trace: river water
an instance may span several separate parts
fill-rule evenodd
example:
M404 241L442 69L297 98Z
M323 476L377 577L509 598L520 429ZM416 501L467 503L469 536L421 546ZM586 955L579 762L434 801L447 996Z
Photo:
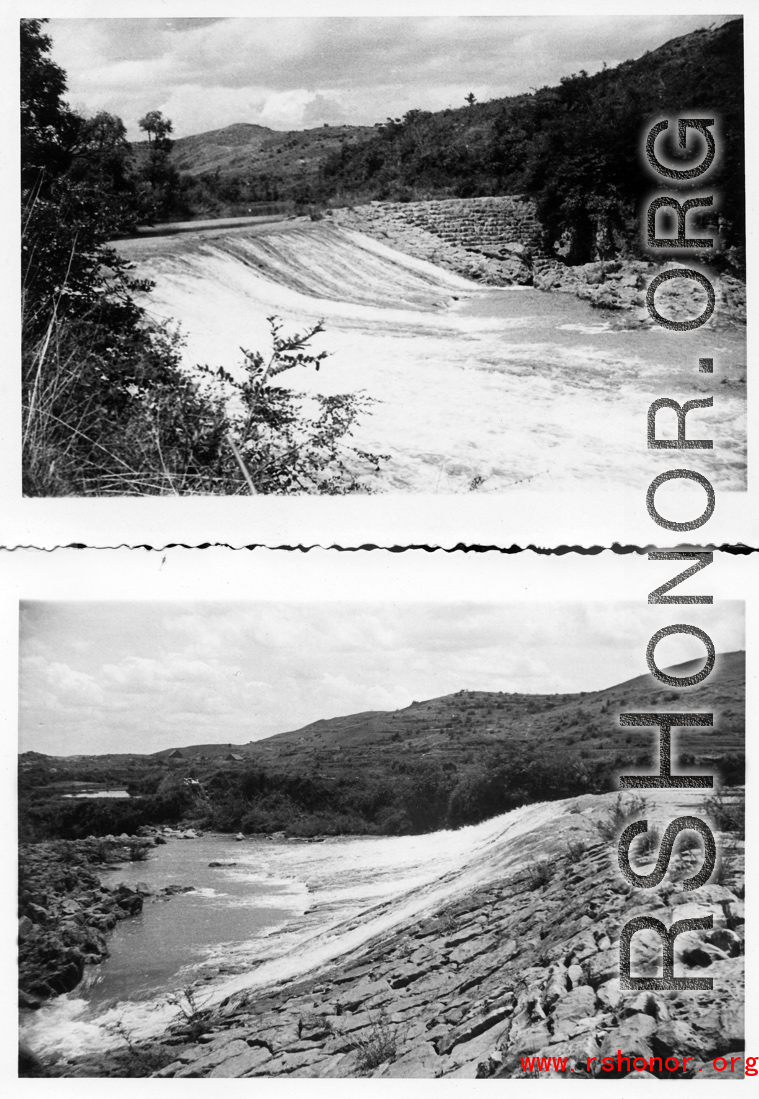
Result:
M235 840L228 836L205 836L195 839L173 838L145 863L126 864L102 876L108 884L145 882L154 891L171 884L195 886L195 892L147 901L141 915L119 923L108 939L112 957L89 971L79 988L23 1016L21 1030L30 1047L44 1055L71 1056L121 1042L113 1026L123 1027L135 1038L160 1033L177 1015L177 1007L166 997L195 983L199 1005L214 1004L237 990L258 987L304 973L361 946L367 939L409 917L423 914L444 900L492 876L494 862L503 860L503 843L542 826L557 809L553 806L531 806L478 825L453 832L397 838L333 838L320 843ZM237 862L235 867L209 868L209 861Z
M627 315L599 310L569 294L546 293L527 288L487 288L400 253L359 234L324 223L226 230L120 243L120 251L157 285L145 302L154 318L179 324L186 338L185 363L223 366L234 374L242 360L241 348L266 350L269 314L281 316L289 333L323 319L326 327L313 349L330 351L320 371L290 370L276 380L309 394L363 391L376 401L353 435L356 446L391 455L372 482L375 490L450 493L502 491L529 483L530 491L570 489L591 483L637 486L683 459L676 450L648 451L640 435L649 404L664 395L680 401L719 394L713 408L688 413L688 438L719 438L719 447L699 454L699 466L717 488L745 488L746 328L704 328L688 334L634 326ZM715 377L698 373L698 357L713 356ZM662 435L674 435L674 414L660 415Z
M128 864L110 873L112 883L144 881L156 890L170 884L196 886L195 892L147 903L141 916L123 921L110 937L111 958L91 969L80 987L33 1012L22 1012L21 1036L38 1054L65 1058L122 1044L125 1031L134 1041L159 1035L182 1017L170 994L194 984L198 1007L212 1007L234 993L252 991L337 964L377 936L438 911L450 902L496 880L521 874L530 863L566 852L566 838L583 816L610 807L616 795L529 805L471 827L419 836L369 838L337 837L319 843L236 840L224 835L185 840L174 837L146 863ZM650 793L652 820L695 811L702 791L668 790ZM235 861L235 867L209 868L209 861Z

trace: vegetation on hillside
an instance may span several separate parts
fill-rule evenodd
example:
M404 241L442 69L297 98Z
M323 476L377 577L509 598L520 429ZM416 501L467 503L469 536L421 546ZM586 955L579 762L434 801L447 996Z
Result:
M318 369L326 353L311 354L309 344L322 328L285 336L276 318L270 318L273 345L267 355L247 351L238 377L213 368L192 379L180 366L180 341L164 327L151 322L133 295L151 290L107 242L174 209L179 176L171 161L170 121L151 111L141 120L150 137L150 155L136 168L121 120L103 112L88 120L74 113L65 102L66 75L50 58L50 39L43 31L44 20L21 20L22 253L23 344L22 349L23 484L25 495L95 495L280 492L343 493L368 489L362 475L376 468L379 458L350 447L351 430L369 404L355 393L309 400L274 380L285 370L297 367Z
M745 269L745 189L742 19L718 27L700 30L673 40L635 60L590 75L585 71L564 77L557 86L536 89L527 94L480 103L469 97L461 108L434 112L415 109L370 128L328 127L295 133L278 133L243 124L179 140L174 150L182 172L181 189L184 205L199 214L242 214L261 201L287 200L300 208L378 200L405 201L434 198L522 194L535 198L548 243L569 264L641 250L641 204L654 189L667 190L666 180L654 179L643 161L642 142L649 125L663 117L717 117L723 159L708 176L708 189L718 196L713 209L697 215L700 227L719 226L720 248L699 253L698 259L740 276ZM696 179L691 188L678 184L677 193L703 192L704 186ZM667 148L674 157L683 156L670 140Z
M647 127L662 117L715 115L720 121L722 162L709 177L708 188L722 199L700 224L720 224L722 246L714 255L705 251L698 258L741 272L745 264L745 214L742 20L736 20L714 30L701 30L674 40L636 60L590 75L585 71L562 78L559 87L545 87L525 95L436 113L414 110L379 127L375 136L330 157L324 167L324 197L360 195L364 198L406 200L446 194L462 196L524 193L534 198L547 236L570 264L639 249L642 242L639 217L641 200L657 186L643 160L642 143ZM704 186L695 179L692 189L700 192Z
M388 713L367 713L332 719L234 749L243 760L227 760L232 745L208 745L184 750L184 759L172 759L169 755L54 759L33 754L22 758L20 797L22 836L26 839L133 833L139 826L181 822L220 831L255 833L282 831L303 837L321 834L409 834L473 824L527 803L614 790L619 772L638 773L653 768L655 730L619 730L616 715L622 710L662 710L671 707L676 693L653 687L649 676L603 691L576 695L530 695L463 691ZM715 773L726 786L745 782L744 675L743 653L723 655L712 676L689 696L689 707L720 712L717 728L689 729L675 743L675 770ZM61 800L76 781L124 787L134 796L123 800Z

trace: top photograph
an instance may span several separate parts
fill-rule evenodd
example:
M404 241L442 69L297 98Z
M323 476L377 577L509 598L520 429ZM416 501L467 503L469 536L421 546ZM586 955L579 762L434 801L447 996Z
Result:
M488 515L499 514L499 545L511 540L578 541L580 500L590 539L634 538L639 543L746 539L737 519L748 501L743 18L661 14L599 17L29 18L20 19L22 374L20 499L166 497L171 511L231 495L247 516L270 514L260 497L342 497L368 538L374 515L408 516L408 540L462 521L457 543L488 536ZM406 542L401 519L387 525L397 544ZM300 534L296 517L282 531Z

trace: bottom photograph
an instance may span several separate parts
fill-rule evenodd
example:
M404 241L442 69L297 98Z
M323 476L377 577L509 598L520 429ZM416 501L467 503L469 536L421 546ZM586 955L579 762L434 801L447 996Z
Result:
M21 1077L588 1078L732 1079L758 1074L744 1031L745 601L718 597L709 606L651 606L647 592L682 569L677 563L520 558L409 560L409 555L196 551L157 553L64 551L65 565L57 579L55 553L13 562L18 628L19 995ZM707 590L708 570L681 590Z

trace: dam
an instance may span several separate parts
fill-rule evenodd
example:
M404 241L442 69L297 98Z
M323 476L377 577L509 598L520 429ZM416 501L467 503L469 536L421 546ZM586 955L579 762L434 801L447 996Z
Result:
M632 314L597 309L569 294L545 292L524 285L488 286L357 230L336 216L234 227L229 226L119 241L118 252L134 264L134 274L153 280L156 288L142 299L150 318L182 333L183 361L190 372L200 363L242 377L243 349L266 354L270 339L268 317L280 316L287 332L303 331L323 319L325 330L314 342L313 351L330 353L319 371L289 370L277 382L309 395L363 392L375 402L352 435L353 446L389 456L367 482L374 492L457 493L571 489L591 481L637 486L679 460L676 451L652 455L638 445L637 426L648 405L664 393L676 399L696 398L705 384L694 371L699 333L671 333L644 327ZM745 483L745 330L731 325L713 333L724 390L712 410L692 412L688 428L694 436L719 436L726 444L704 454L705 472L716 488L741 489ZM530 235L528 210L522 223L483 213L479 223L489 226L497 262L509 263L509 249ZM462 220L456 238L480 264L485 259L472 250L472 221ZM427 218L425 232L444 246L443 236L429 233L434 203L428 211L404 213L403 218ZM434 224L452 234L454 219L447 207Z

